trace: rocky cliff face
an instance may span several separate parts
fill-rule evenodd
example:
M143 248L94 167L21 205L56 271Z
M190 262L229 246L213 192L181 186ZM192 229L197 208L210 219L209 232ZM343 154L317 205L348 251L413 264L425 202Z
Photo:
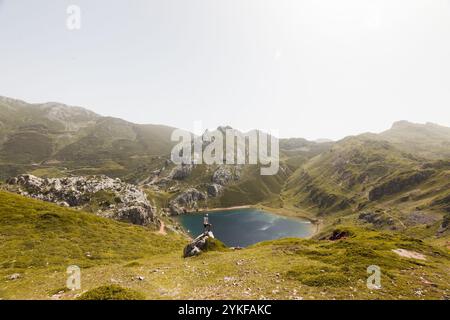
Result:
M175 167L170 174L170 177L175 180L183 180L188 177L191 173L193 168L193 165L186 164L182 164Z
M198 208L198 202L203 201L207 199L207 195L205 193L198 190L194 188L189 188L177 196L170 202L169 206L171 214L176 215L186 212L189 209L193 209Z
M8 180L8 189L23 195L69 207L96 209L96 213L102 216L139 225L146 225L156 221L155 214L157 210L151 205L146 196L140 189L133 185L122 182L120 179L113 179L106 176L73 177L61 178L50 178L44 179L36 177L32 175L22 175Z
M373 188L369 193L369 200L372 201L378 200L385 196L394 194L405 190L406 189L417 185L428 179L434 172L433 170L423 170L425 171L414 172L410 174L406 174L392 179L380 185Z
M212 197L216 197L220 195L223 190L223 186L218 184L213 183L213 184L207 186L207 191L208 195Z
M220 166L213 174L212 179L212 183L224 186L232 182L232 181L239 180L240 178L240 171L238 167L234 167L228 166L222 165L224 166Z

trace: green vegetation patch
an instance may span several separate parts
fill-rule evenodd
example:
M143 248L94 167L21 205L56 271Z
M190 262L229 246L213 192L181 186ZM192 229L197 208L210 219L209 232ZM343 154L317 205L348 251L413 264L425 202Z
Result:
M100 217L87 213L24 197L0 190L0 269L15 269L44 268L59 268L64 269L68 266L74 264L84 268L124 261L131 261L145 257L168 253L181 250L187 241L181 236L173 234L166 236L158 235L149 228L120 222Z
M108 285L106 286L102 286L88 291L80 296L77 300L144 300L145 296L141 293L133 290L121 287L117 285Z
M217 239L212 238L208 238L206 241L206 247L205 251L224 251L228 250L228 248L224 243Z
M305 285L316 287L336 287L345 286L367 278L367 268L372 265L380 266L383 274L393 280L397 278L400 270L407 270L417 267L433 267L437 261L448 260L448 254L419 240L394 233L387 233L370 230L344 226L326 231L315 240L301 240L287 239L259 244L260 246L273 245L277 255L287 255L305 257L315 265L293 265L285 273L286 279L296 280ZM391 251L399 248L424 254L427 258L426 262L413 259L405 259ZM338 240L330 240L329 235L343 234L352 235Z
M317 287L340 287L348 285L350 283L350 279L339 268L321 267L323 268L318 267L314 268L310 268L306 271L301 268L296 268L291 270L286 273L287 279L298 280L303 284L308 286Z

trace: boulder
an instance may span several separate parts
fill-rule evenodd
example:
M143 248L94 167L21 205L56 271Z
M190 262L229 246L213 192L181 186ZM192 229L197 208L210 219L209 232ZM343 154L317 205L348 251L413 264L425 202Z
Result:
M21 274L17 273L15 273L13 274L9 276L8 275L8 279L13 281L21 278Z

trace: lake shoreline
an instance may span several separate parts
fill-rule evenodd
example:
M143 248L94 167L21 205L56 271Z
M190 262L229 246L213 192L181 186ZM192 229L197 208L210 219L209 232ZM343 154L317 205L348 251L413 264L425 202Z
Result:
M241 209L249 209L254 208L253 206L249 205L245 205L241 206L237 206L218 208L203 208L193 211L189 211L186 213L195 213L210 212L225 211L229 211Z
M214 208L200 208L196 210L187 211L186 214L197 213L212 213L226 211L230 211L242 209L257 209L265 211L269 213L281 216L292 218L296 218L306 220L310 222L315 228L311 235L304 239L311 238L319 233L323 228L323 222L319 219L312 218L306 215L293 215L287 213L300 213L295 210L291 210L283 208L274 208L261 205L240 205L242 206L237 206Z

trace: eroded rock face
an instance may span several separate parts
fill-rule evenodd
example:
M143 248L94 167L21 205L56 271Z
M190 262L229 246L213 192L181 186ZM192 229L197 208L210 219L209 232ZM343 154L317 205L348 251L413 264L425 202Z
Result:
M366 212L363 212L359 214L358 219L368 223L370 223L379 228L386 227L390 227L392 228L395 224L393 219L391 217L387 216L382 212L375 212L370 211Z
M17 177L9 179L8 183L12 190L22 195L45 201L56 203L63 206L70 207L78 207L82 208L91 205L94 201L99 210L99 215L135 224L146 225L154 222L155 208L151 205L146 196L138 187L123 182L119 179L113 179L106 176L71 177L61 178L48 178L44 179L31 175L21 175Z
M170 174L170 177L175 180L183 180L188 177L191 173L193 168L193 166L189 164L183 164L175 167Z
M190 209L194 209L198 208L198 202L203 201L207 199L207 195L205 193L198 190L194 188L190 188L177 195L174 199L170 201L169 206L169 210L171 215L179 215L185 213Z
M408 188L415 186L420 183L426 180L434 174L434 170L424 170L409 175L405 175L397 177L382 184L373 188L369 193L369 200L374 201L378 200L385 196L395 194L400 192Z
M206 194L194 188L189 188L177 196L172 202L184 206L192 207L193 206L199 201L207 199L206 198Z
M169 206L169 211L171 215L179 215L183 214L185 210L177 204L173 202L171 202Z
M238 168L236 167L233 168L228 166L220 166L213 174L212 178L212 182L219 185L224 186L232 182L240 179L240 172Z
M440 226L439 231L438 229L438 234L442 234L450 229L450 213L447 213L444 217Z
M222 186L218 184L213 183L207 187L207 191L208 195L212 197L216 197L219 196L223 189L223 186Z

